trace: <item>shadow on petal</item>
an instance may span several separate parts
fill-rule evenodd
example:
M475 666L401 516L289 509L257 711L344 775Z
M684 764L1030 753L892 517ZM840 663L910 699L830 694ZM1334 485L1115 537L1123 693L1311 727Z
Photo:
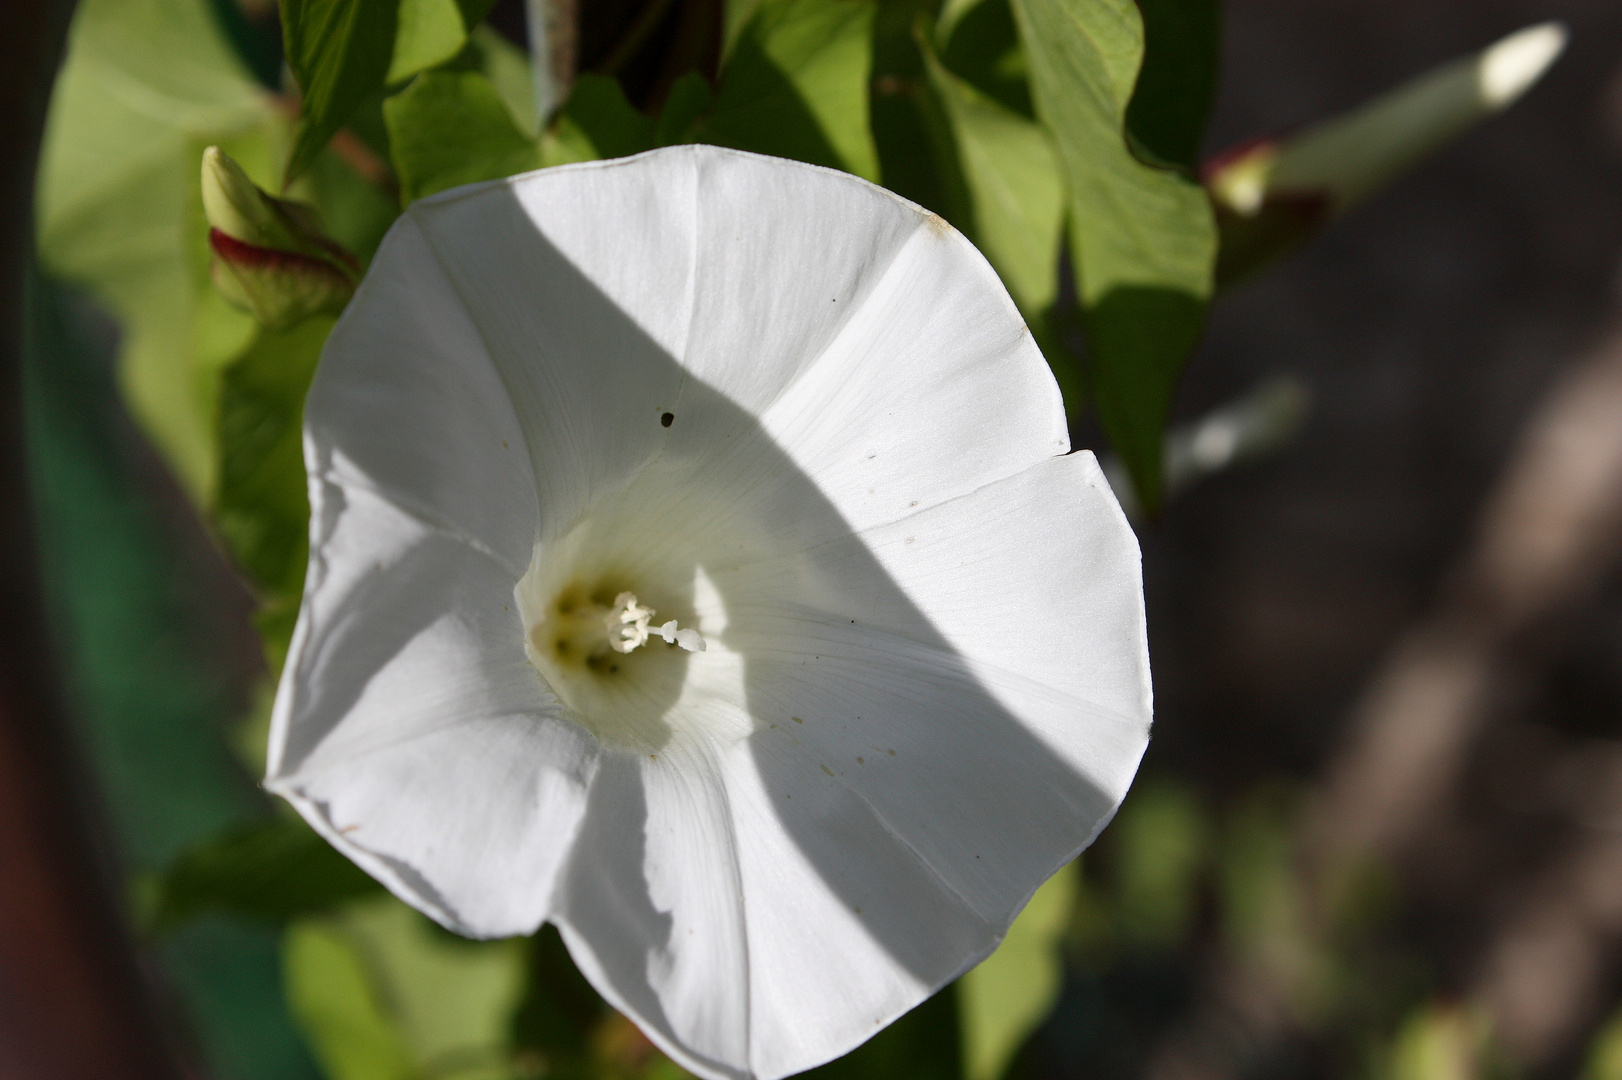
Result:
M282 741L308 756L345 741L347 726L386 736L390 715L332 717L327 709L363 709L372 681L420 686L394 669L471 657L457 710L489 756L542 776L508 863L533 858L548 835L559 860L549 894L537 874L511 876L541 896L492 905L502 857L419 842L392 884L431 910L548 912L591 981L679 1061L710 1076L785 1076L846 1052L990 952L1035 888L1097 835L1123 794L1147 740L1147 667L1135 541L1089 455L1064 456L1053 380L985 260L944 224L855 179L707 147L683 148L448 192L414 204L378 253L431 250L439 268L413 285L402 276L369 278L330 341L308 408L355 372L378 370L355 312L401 310L419 302L410 289L451 290L477 335L432 360L505 389L525 445L520 456L494 435L466 474L538 512L535 559L560 559L556 582L628 592L707 637L704 653L658 644L639 661L659 669L623 697L550 693L535 671L513 675L528 629L513 612L515 579L466 544L462 568L412 575L413 552L450 541L410 513L368 543L396 549L374 573L369 551L325 551L332 592L306 605L305 654L341 647L351 673L340 700L294 682ZM342 515L374 496L453 524L450 484L419 492L391 461L439 434L385 421L400 390L369 373L343 390L370 408L365 432L347 431L336 411L312 437L312 468L344 462ZM854 238L821 262L845 266L800 303L792 265L770 300L778 315L808 311L803 334L742 333L758 356L726 353L736 333L701 333L730 281L761 287L752 260L801 258L842 228ZM444 784L397 793L401 818L463 820L474 807L521 804ZM703 192L773 190L785 213L700 221L730 208ZM886 334L923 310L919 350L899 358ZM862 221L792 218L841 183L825 206L848 206ZM322 782L341 786L340 770L384 767L376 756L329 762ZM383 587L420 597L380 608L366 598ZM446 453L483 445L461 429L444 435ZM558 698L605 714L565 720ZM633 699L634 721L616 726L615 702ZM423 414L416 399L398 404L401 419ZM965 314L964 294L991 298Z

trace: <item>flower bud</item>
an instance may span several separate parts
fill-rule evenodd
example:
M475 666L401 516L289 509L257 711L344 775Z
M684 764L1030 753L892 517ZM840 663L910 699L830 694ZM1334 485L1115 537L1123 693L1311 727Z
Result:
M234 305L252 312L263 326L282 330L313 314L340 312L352 295L361 272L358 262L349 252L323 234L315 210L304 204L276 198L259 189L233 160L215 146L204 151L202 167L202 199L210 228L211 278L224 297Z
M1520 30L1478 53L1450 62L1349 112L1320 123L1288 138L1253 142L1218 156L1205 166L1203 179L1217 212L1223 247L1217 279L1227 283L1282 254L1330 219L1356 205L1469 128L1512 104L1541 77L1563 50L1568 33L1560 23L1548 22Z

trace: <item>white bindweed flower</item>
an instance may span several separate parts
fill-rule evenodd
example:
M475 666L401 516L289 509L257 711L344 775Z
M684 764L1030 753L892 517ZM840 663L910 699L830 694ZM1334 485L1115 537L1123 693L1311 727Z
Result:
M452 929L483 937L525 933L554 921L588 979L682 1065L709 1077L782 1077L846 1052L990 952L1037 885L1089 843L1122 799L1148 739L1150 692L1137 543L1090 453L1071 454L1058 389L1014 306L985 260L942 220L868 183L827 169L690 145L464 188L415 203L392 230L327 346L305 410L313 543L304 604L275 707L268 782L331 841L401 897Z

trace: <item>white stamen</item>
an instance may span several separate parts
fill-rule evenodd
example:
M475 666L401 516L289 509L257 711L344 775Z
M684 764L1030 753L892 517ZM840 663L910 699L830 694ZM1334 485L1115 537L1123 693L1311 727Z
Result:
M639 603L634 593L628 591L618 594L613 607L605 619L610 647L615 651L627 654L646 643L649 635L649 622L655 611Z
M694 628L679 628L673 619L650 631L650 623L654 610L639 603L635 594L627 591L617 595L613 608L605 618L610 647L619 653L627 654L644 645L652 633L656 634L669 644L674 644L690 652L704 652L707 646L699 631Z

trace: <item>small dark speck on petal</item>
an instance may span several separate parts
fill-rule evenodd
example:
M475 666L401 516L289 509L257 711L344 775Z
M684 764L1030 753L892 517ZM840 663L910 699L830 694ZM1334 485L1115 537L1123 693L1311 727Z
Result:
M668 428L671 426L674 420L674 414L670 412L666 412L661 415L660 422L662 426Z

